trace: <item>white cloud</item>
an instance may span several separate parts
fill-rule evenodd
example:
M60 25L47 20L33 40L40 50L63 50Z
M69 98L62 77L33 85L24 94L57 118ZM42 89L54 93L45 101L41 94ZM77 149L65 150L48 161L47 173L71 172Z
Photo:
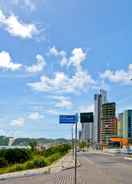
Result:
M72 101L67 97L61 96L55 96L51 98L55 99L57 101L55 106L58 108L71 108L73 105Z
M0 129L0 136L6 136L6 133L4 129Z
M67 65L68 63L67 55L65 51L57 49L54 45L53 47L49 49L49 53L54 56L60 58L60 62L61 66Z
M54 73L52 77L47 76L45 75L41 76L40 81L36 82L28 83L28 87L29 86L34 90L42 92L48 92L56 94L57 93L78 93L82 91L86 91L89 87L93 87L95 84L95 82L89 74L89 73L82 69L82 62L86 60L86 58L87 54L80 48L76 48L72 50L72 56L69 58L67 58L67 54L65 51L56 49L55 47L52 47L49 51L50 54L56 57L61 57L61 62L67 66L69 66L69 68L72 64L76 69L75 72L70 75L66 74L63 72L58 72Z
M59 112L54 109L49 109L45 112L47 112L47 114L49 114L53 116L58 116L58 114L61 114Z
M22 5L27 7L31 9L32 10L36 9L35 8L35 3L34 5L35 1L33 0L13 0L13 3L17 5L22 4Z
M38 112L35 112L31 113L28 117L28 119L32 120L36 120L43 119L44 116L42 115Z
M39 3L45 0L11 0L13 5L24 7L26 7L32 11L36 9L36 7L38 4Z
M23 127L25 123L25 119L23 118L18 118L18 119L11 121L10 125L16 127Z
M81 49L83 48L75 48L74 50L73 48L72 55L69 60L69 65L71 65L75 66L77 70L81 70L81 66L82 62L84 62L86 60L87 54Z
M29 83L28 86L32 87L34 90L44 92L61 93L75 93L86 90L89 86L90 87L95 84L95 82L88 73L84 71L79 71L81 72L77 72L71 77L69 77L62 72L57 72L54 77L55 78L50 78L46 76L43 76L41 77L39 82Z
M28 120L35 120L33 121L38 120L39 120L44 118L45 117L38 112L34 112L30 114L28 115L30 116L24 117L26 118L21 117L11 121L10 124L10 126L18 128L23 127L25 124L27 120L28 123Z
M34 11L37 10L38 7L47 2L45 1L47 0L0 0L0 6L4 11L9 12L17 9L17 10L21 9L25 11L26 10L30 11Z
M72 54L70 58L67 57L67 53L65 51L57 49L54 45L54 47L50 48L49 53L54 56L60 58L60 62L61 66L68 65L66 66L70 66L73 65L77 70L81 70L81 66L82 62L84 62L86 60L87 54L88 53L84 52L82 48L75 48L72 50Z
M37 54L36 59L37 60L36 64L32 65L33 66L26 67L26 71L30 73L34 73L41 72L44 68L46 65L45 59L42 57L44 56L38 55Z
M132 64L129 64L128 69L127 71L123 70L118 70L114 71L110 70L106 70L105 72L101 74L101 78L107 80L108 80L115 83L128 84L132 84Z
M60 53L58 49L57 50L55 46L51 48L50 47L49 52L50 54L57 57L58 55L59 57Z
M80 107L79 108L79 112L94 112L94 104L89 104L91 105L87 104L89 105L84 105Z
M12 62L12 59L9 53L5 51L1 51L3 52L0 52L0 69L10 70L15 71L15 70L19 70L22 66L21 64L16 64Z
M35 35L39 33L39 32L37 28L34 24L28 24L21 21L14 15L9 16L5 16L3 12L2 11L1 9L0 12L0 25L2 28L3 26L5 30L11 35L17 37L24 38L22 39L28 38L32 38L34 34Z
M131 71L132 71L132 64L129 64L128 66L128 70Z

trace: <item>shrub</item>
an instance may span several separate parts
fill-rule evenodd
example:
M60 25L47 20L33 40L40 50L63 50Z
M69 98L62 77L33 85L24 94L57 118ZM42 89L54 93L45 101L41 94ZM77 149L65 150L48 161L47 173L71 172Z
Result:
M23 163L28 160L32 158L32 155L30 150L22 149L9 149L7 150L1 150L0 153L0 157L2 157L10 164L19 163Z
M57 160L61 157L60 153L56 153L47 158L48 164L52 164L53 162Z
M34 167L33 161L30 161L26 163L25 168L26 169L33 169Z
M5 160L5 158L1 157L0 160L0 168L3 168L8 166L8 162L9 161Z
M55 153L60 153L62 155L66 154L69 150L70 148L71 150L71 146L67 144L62 144L64 145L58 145L50 148L45 151L44 156L47 157L48 157L54 154Z
M17 169L14 171L21 171L25 169L24 165L20 164L17 164L15 169Z
M24 165L20 164L15 164L17 165L14 165L8 168L8 172L14 172L21 171L25 169Z
M33 163L35 167L35 168L39 168L47 166L47 162L43 159L35 159L33 162Z
M29 169L40 168L47 166L47 162L43 159L39 158L41 159L36 159L32 161L27 162L25 166L25 169Z

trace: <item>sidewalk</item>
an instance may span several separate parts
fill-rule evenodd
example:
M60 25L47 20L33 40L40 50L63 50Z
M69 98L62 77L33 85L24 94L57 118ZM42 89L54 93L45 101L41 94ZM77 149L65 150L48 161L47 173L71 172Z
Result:
M64 157L59 160L55 162L50 166L38 169L35 169L23 171L11 173L7 173L7 174L0 175L0 180L3 180L11 178L15 178L29 176L40 175L45 174L56 173L61 171L64 170L72 168L74 168L74 164L75 164L71 153L68 153L68 154L64 156ZM78 165L79 166L80 166L79 162Z

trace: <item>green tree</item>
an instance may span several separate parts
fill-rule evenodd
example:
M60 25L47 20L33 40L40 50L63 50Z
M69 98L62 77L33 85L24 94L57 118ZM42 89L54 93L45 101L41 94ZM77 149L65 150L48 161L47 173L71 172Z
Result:
M87 145L88 144L84 141L81 141L79 144L79 148L84 151L84 149Z
M32 141L29 143L29 147L30 146L32 151L35 152L36 151L37 141Z

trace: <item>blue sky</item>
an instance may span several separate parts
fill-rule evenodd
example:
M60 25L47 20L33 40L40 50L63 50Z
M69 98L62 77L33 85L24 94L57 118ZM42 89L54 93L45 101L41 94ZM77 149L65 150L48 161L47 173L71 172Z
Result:
M131 10L132 4L131 0L99 0L73 0L69 1L63 0L5 0L0 0L0 93L0 134L18 137L64 137L69 138L71 133L71 127L58 124L58 115L62 113L73 113L83 111L91 111L93 108L93 95L98 92L99 88L103 88L108 90L109 100L117 102L117 112L120 112L128 108L132 108L132 83L130 79L132 79L132 25L131 21L132 17L132 12Z

